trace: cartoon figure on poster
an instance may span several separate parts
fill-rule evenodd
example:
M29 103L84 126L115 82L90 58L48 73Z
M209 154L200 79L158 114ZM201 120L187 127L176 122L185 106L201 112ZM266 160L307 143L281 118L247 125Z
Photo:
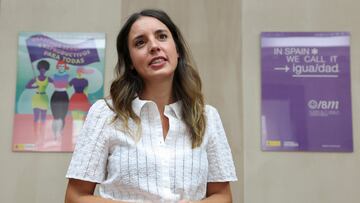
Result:
M37 70L39 71L39 75L35 77L35 70L34 73L34 78L29 81L26 86L26 88L31 89L36 89L36 93L32 96L32 100L31 102L33 111L34 119L34 133L36 137L37 140L44 136L45 124L48 106L49 104L49 99L46 90L48 86L48 84L53 82L52 78L49 77L44 74L49 70L50 66L49 62L45 60L41 60L37 65Z
M73 123L73 138L72 140L75 145L76 138L80 131L84 121L87 113L91 105L88 99L86 91L88 87L89 83L87 79L83 77L84 73L85 75L94 73L94 70L90 69L86 69L85 67L79 67L76 72L77 76L70 81L69 85L73 87L75 92L74 93L71 97L70 100L70 105L69 109L71 112Z
M62 135L62 133L65 123L65 118L67 114L68 111L69 99L67 92L68 81L70 76L67 72L68 69L69 71L69 67L64 61L60 60L59 60L56 65L56 70L58 71L54 74L53 79L53 84L55 88L55 90L52 95L51 98L51 111L53 116L52 131L53 129L54 138L57 139Z
M65 33L48 33L44 34L32 33L21 33L19 39L19 59L17 80L16 105L14 124L13 146L13 150L18 151L72 151L75 143L76 137L80 130L87 113L92 103L103 97L103 86L104 48L105 44L104 35L100 33L88 34L82 37L80 33L74 35Z

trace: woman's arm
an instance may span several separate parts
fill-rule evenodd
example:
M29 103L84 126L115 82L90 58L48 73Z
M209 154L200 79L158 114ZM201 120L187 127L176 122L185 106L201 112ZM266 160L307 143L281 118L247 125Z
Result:
M26 88L30 89L34 89L38 87L39 86L35 85L34 84L36 80L36 78L31 79L26 85Z
M69 179L65 197L65 203L126 203L124 202L116 201L99 197L93 195L96 185L96 183L75 179Z
M211 182L207 184L207 189L206 198L198 202L205 203L231 203L232 201L232 197L231 193L230 184L229 182Z

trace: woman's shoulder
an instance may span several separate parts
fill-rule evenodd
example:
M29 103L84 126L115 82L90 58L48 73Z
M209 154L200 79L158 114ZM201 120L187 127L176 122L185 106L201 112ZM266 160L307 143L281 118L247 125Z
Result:
M112 100L108 99L100 99L93 103L89 110L88 114L103 115L111 115L113 114L112 107Z
M221 118L219 113L217 109L213 106L209 105L205 105L205 114L207 122L210 125L215 125L213 124L218 125L220 122L221 124Z
M207 104L205 106L205 115L208 116L214 116L214 114L218 114L218 111L217 110L214 106Z

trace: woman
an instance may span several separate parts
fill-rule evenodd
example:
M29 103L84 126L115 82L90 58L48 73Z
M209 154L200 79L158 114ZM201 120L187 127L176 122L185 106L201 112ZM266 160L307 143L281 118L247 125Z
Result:
M118 62L116 69L117 77L112 83L110 93L112 99L105 101L98 101L90 109L81 134L77 143L67 175L69 181L66 196L66 202L215 202L231 202L231 195L229 181L236 181L236 177L230 149L217 111L212 107L204 104L199 76L191 62L189 52L180 32L168 16L164 12L156 10L144 10L129 17L119 34L117 40ZM92 196L96 185L99 184L100 197Z
M77 76L74 78L70 80L69 85L73 87L75 92L74 93L71 97L69 103L69 111L71 111L72 119L72 140L74 144L83 124L86 114L88 111L91 105L89 100L88 99L87 95L86 90L89 84L88 80L82 76L84 75L82 74L92 74L94 71L91 69L86 69L83 67L79 67L76 72Z
M91 69L88 70L83 67L79 67L76 72L77 76L70 80L69 85L73 87L75 92L74 93L71 97L69 103L69 109L72 113L73 118L77 120L83 120L91 105L88 99L87 95L86 90L89 84L88 80L82 76L84 75L82 74L92 74L94 71Z
M54 137L55 140L62 135L62 133L65 123L65 118L67 114L68 110L69 102L69 97L67 93L67 89L68 85L69 75L66 70L69 70L69 66L63 61L59 60L56 65L57 73L54 74L53 79L53 84L55 88L55 90L52 95L51 98L50 104L53 117L53 121L52 126Z
M36 89L36 92L32 98L32 106L34 117L34 132L38 139L39 139L39 135L44 133L44 125L46 120L47 112L49 101L48 95L46 94L46 90L48 86L48 84L53 82L52 78L49 77L45 75L48 70L49 70L50 66L49 62L46 61L46 60L42 60L37 64L37 68L39 72L39 75L35 77L28 82L26 86L26 88L31 89Z

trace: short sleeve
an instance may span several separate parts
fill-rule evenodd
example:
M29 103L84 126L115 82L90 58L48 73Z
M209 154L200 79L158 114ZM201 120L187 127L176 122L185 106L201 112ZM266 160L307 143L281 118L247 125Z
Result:
M209 138L207 147L208 161L208 182L219 182L236 181L237 179L235 168L230 147L228 143L226 135L219 115L217 111L214 107L207 106L207 131Z
M89 111L86 119L77 140L75 148L66 176L67 178L71 178L83 180L100 183L105 179L106 175L106 169L109 147L108 139L109 135L106 132L106 128L108 128L109 122L109 109L104 100L99 100L92 105Z

